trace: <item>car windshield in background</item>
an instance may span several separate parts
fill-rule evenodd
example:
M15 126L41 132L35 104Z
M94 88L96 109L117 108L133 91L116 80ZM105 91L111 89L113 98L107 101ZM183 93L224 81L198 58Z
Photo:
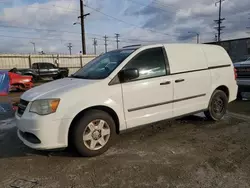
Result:
M79 70L74 74L70 77L78 78L87 79L103 79L109 76L125 59L136 50L134 49L120 49L122 50L117 50L108 52L94 59L87 64L82 68Z
M246 64L249 60L250 62L250 57L244 57L242 58L236 59L235 58L234 63L242 62L240 63L246 62Z

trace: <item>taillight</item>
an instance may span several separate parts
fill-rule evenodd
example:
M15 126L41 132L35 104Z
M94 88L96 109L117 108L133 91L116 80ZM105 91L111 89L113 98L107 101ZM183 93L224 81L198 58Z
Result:
M234 68L234 76L236 81L238 75L237 74L237 70L238 69Z

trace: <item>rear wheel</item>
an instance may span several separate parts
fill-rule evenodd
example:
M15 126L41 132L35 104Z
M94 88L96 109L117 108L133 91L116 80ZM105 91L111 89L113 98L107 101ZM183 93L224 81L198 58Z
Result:
M228 98L224 91L218 90L216 90L213 94L210 100L209 106L207 111L204 112L204 113L207 118L207 119L215 121L221 120L226 113L228 105Z
M82 156L91 157L99 155L103 153L108 150L108 149L112 144L113 141L116 134L115 128L115 124L112 118L106 112L98 110L91 110L87 112L86 112L82 118L80 120L75 126L73 129L72 134L70 135L72 142L73 145L76 149Z

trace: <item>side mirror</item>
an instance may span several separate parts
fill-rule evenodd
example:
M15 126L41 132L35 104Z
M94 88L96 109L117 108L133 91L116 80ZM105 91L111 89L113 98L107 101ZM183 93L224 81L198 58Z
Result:
M120 71L118 75L121 82L125 82L139 77L139 70L134 68L130 68L132 69L125 69Z

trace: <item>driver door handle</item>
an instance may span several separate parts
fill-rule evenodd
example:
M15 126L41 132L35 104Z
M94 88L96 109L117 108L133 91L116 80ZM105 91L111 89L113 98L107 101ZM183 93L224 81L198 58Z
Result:
M179 79L174 81L176 82L174 83L179 83L185 81L184 79Z
M169 81L164 82L160 83L160 85L168 85L172 83Z

